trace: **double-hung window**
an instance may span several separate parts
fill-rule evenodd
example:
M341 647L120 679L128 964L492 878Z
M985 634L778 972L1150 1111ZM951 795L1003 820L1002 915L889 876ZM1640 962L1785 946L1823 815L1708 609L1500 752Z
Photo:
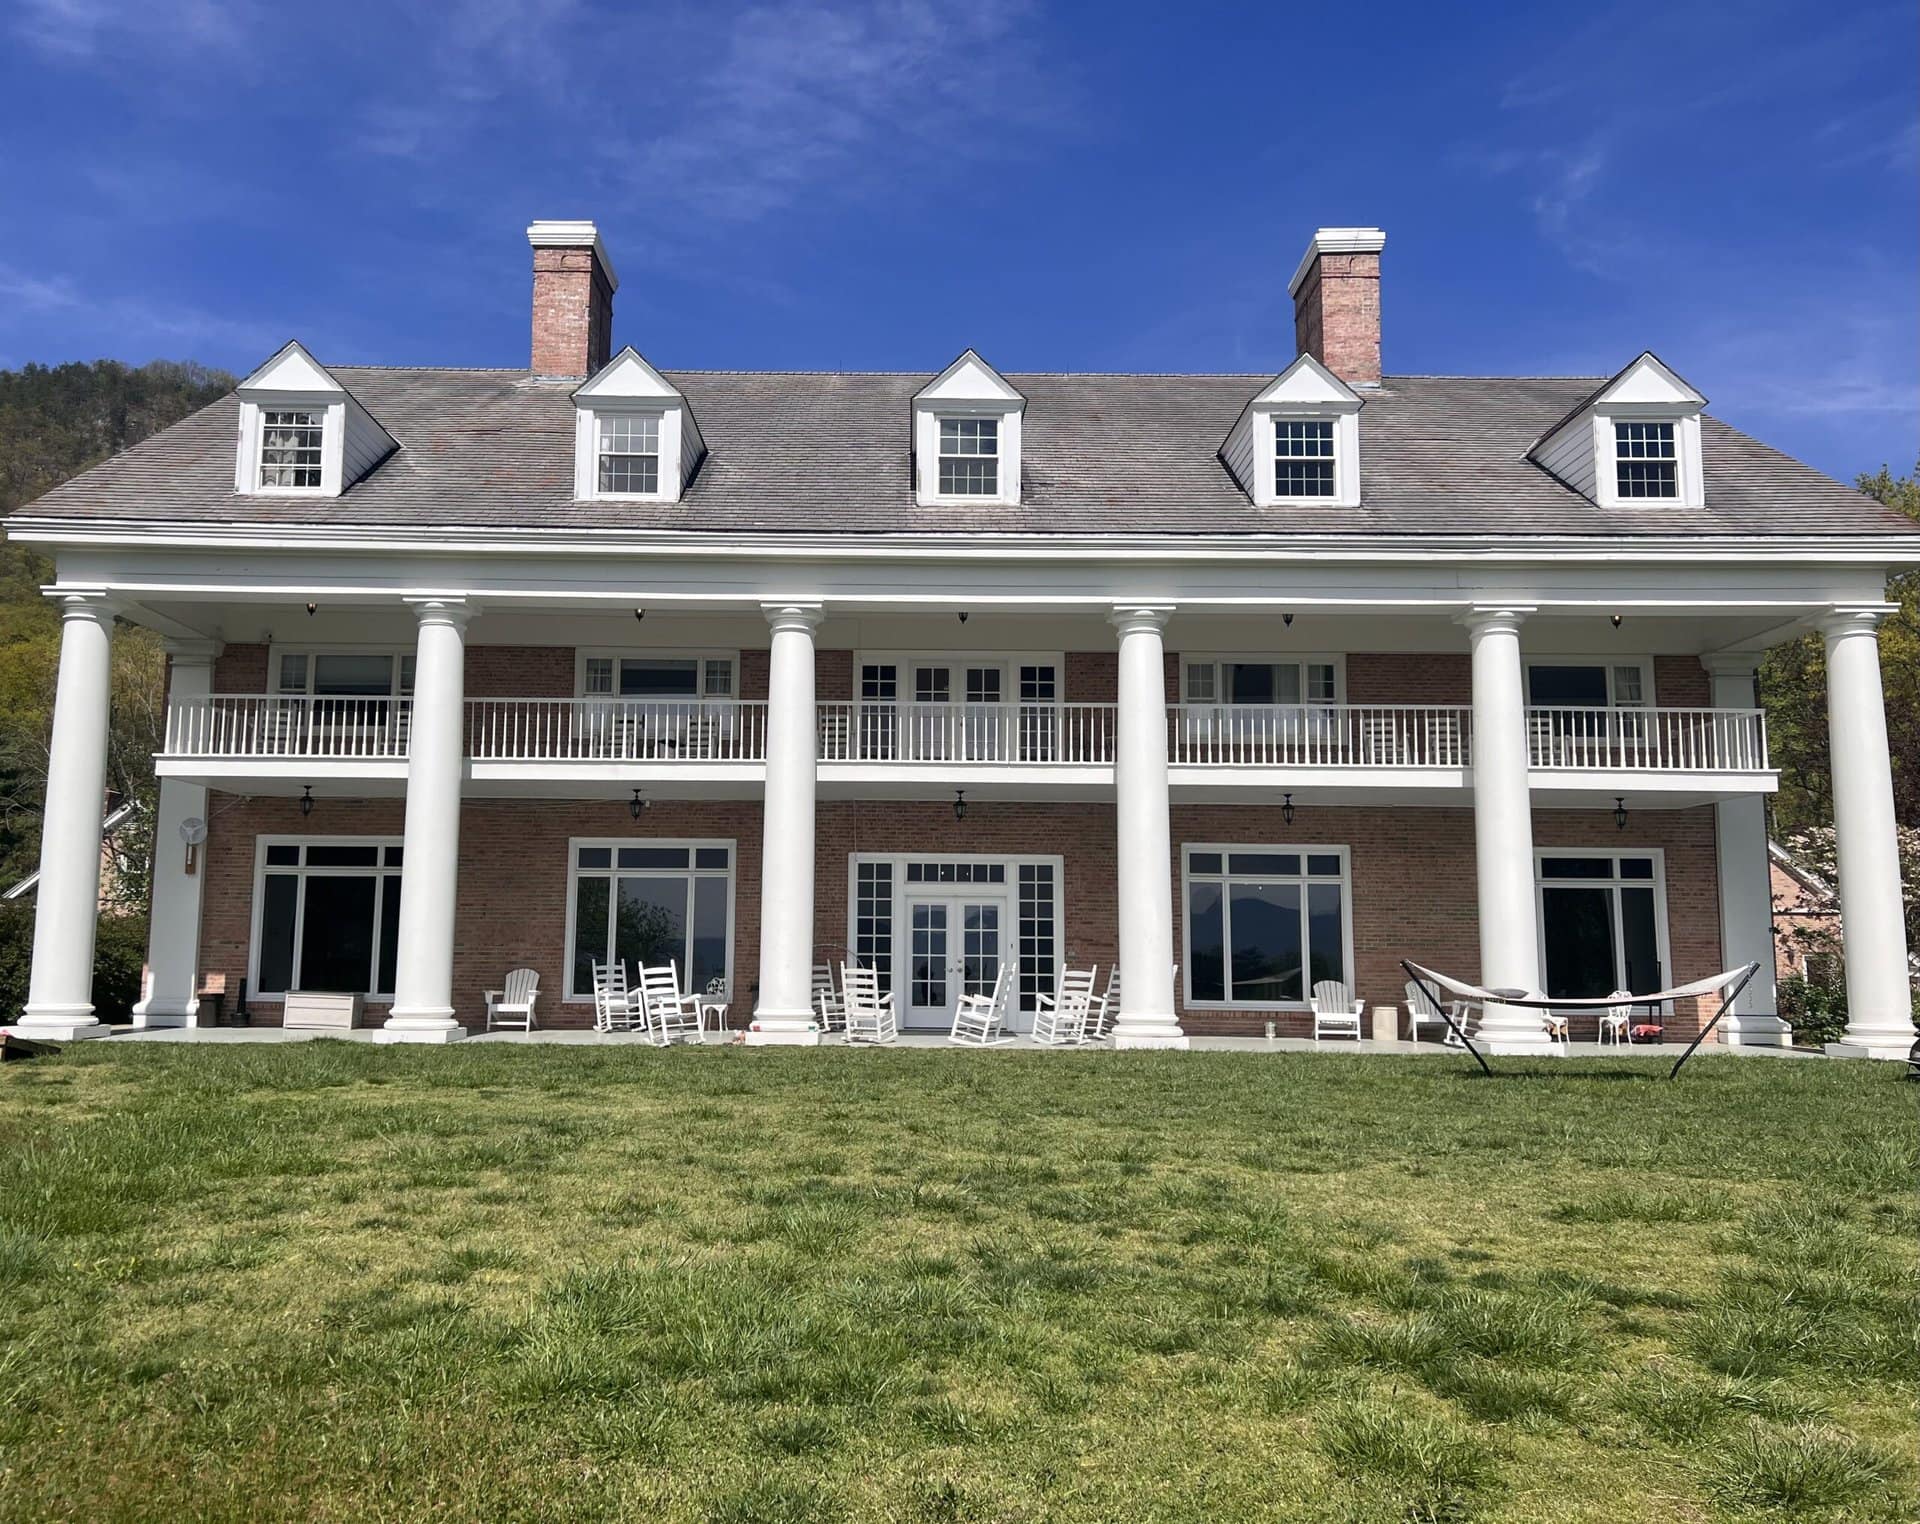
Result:
M584 657L581 678L584 697L669 700L726 699L736 695L736 668L733 656L594 656Z
M602 494L654 495L659 491L660 417L654 414L607 413L598 415L597 486Z
M1184 919L1188 1001L1198 1004L1264 1007L1303 1005L1316 982L1333 979L1351 987L1348 862L1345 848L1310 847L1195 846L1184 849L1186 912Z
M260 413L260 445L259 486L274 490L321 489L325 413L324 409L262 409Z
M998 418L944 417L939 420L938 491L943 496L993 496L999 493L1000 424Z
M1335 663L1324 661L1296 661L1278 662L1203 658L1188 660L1185 665L1185 695L1189 704L1264 705L1332 705L1338 702L1338 671Z
M729 841L615 841L572 843L570 871L571 949L568 999L592 998L592 964L623 960L632 972L639 966L676 965L683 989L699 993L713 980L730 978L733 843Z
M1620 499L1674 499L1678 497L1678 464L1674 422L1620 421L1614 422L1616 487Z
M264 997L295 990L389 997L393 991L398 940L402 852L399 841L370 838L293 840L262 838L256 884L253 990Z
M1335 460L1335 422L1330 419L1301 419L1275 418L1274 494L1277 499L1331 498L1337 495Z

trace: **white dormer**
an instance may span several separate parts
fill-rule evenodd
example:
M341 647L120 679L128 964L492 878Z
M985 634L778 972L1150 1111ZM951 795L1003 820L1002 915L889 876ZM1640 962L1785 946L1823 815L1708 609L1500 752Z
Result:
M678 502L707 450L687 398L629 345L572 394L576 409L576 463L574 497L579 500L629 500Z
M299 342L291 342L235 388L240 404L234 491L244 495L338 496L398 447L395 440Z
M1245 406L1222 447L1221 457L1257 507L1310 505L1352 507L1360 503L1359 420L1362 398L1309 353L1303 354Z
M1528 456L1573 489L1603 507L1699 507L1705 504L1699 422L1705 398L1650 352L1644 352L1533 445Z
M917 502L922 506L981 504L1019 505L1021 482L1021 435L1025 398L970 348L938 375L913 398L913 444Z

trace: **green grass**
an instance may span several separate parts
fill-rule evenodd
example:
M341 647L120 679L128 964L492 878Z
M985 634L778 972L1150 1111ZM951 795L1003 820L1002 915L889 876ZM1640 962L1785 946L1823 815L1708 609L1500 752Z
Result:
M1347 1056L468 1048L422 1051L339 1044L202 1048L102 1043L0 1071L0 1518L866 1520L1909 1520L1916 1506L1911 1420L1920 1368L1914 1094L1894 1066L1698 1059L1671 1085L1653 1060L1509 1062L1493 1081L1458 1063Z

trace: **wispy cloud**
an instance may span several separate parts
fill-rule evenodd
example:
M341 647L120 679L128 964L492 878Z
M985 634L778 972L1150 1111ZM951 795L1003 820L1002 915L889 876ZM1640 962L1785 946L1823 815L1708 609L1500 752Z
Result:
M168 54L211 49L226 50L240 46L251 7L240 0L21 0L13 31L18 40L46 55L70 61L86 61L101 57L150 55L156 49Z
M258 321L212 312L194 305L135 298L116 293L94 294L68 274L36 275L0 263L0 309L11 319L56 317L62 329L79 341L102 344L101 353L126 352L127 345L159 346L190 353L261 354L286 336L278 328ZM0 321L0 334L8 325Z
M62 276L50 278L30 274L7 265L0 265L0 298L22 312L43 313L73 306L79 302L79 295L71 280Z

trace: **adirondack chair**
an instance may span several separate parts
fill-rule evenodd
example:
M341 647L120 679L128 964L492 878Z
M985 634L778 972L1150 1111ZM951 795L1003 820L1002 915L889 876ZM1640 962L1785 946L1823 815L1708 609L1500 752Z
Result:
M968 994L960 996L950 1033L950 1042L961 1045L985 1046L1011 1043L1015 1038L1005 1030L1005 1019L1013 982L1006 964L1002 963L990 994Z
M1323 1036L1349 1036L1357 1041L1362 1037L1361 1022L1364 1006L1343 982L1328 980L1314 984L1310 1003L1313 1019L1313 1040L1317 1044Z
M1055 992L1039 994L1032 1036L1037 1044L1052 1046L1078 1045L1084 1042L1098 966L1084 970L1067 970L1062 973Z
M534 969L520 968L511 971L504 980L504 989L485 991L486 1029L491 1031L495 1026L516 1027L525 1031L531 1031L535 1024L534 1008L538 990L539 975Z
M891 1043L898 1037L898 1027L892 993L880 991L878 970L841 964L847 1042Z

